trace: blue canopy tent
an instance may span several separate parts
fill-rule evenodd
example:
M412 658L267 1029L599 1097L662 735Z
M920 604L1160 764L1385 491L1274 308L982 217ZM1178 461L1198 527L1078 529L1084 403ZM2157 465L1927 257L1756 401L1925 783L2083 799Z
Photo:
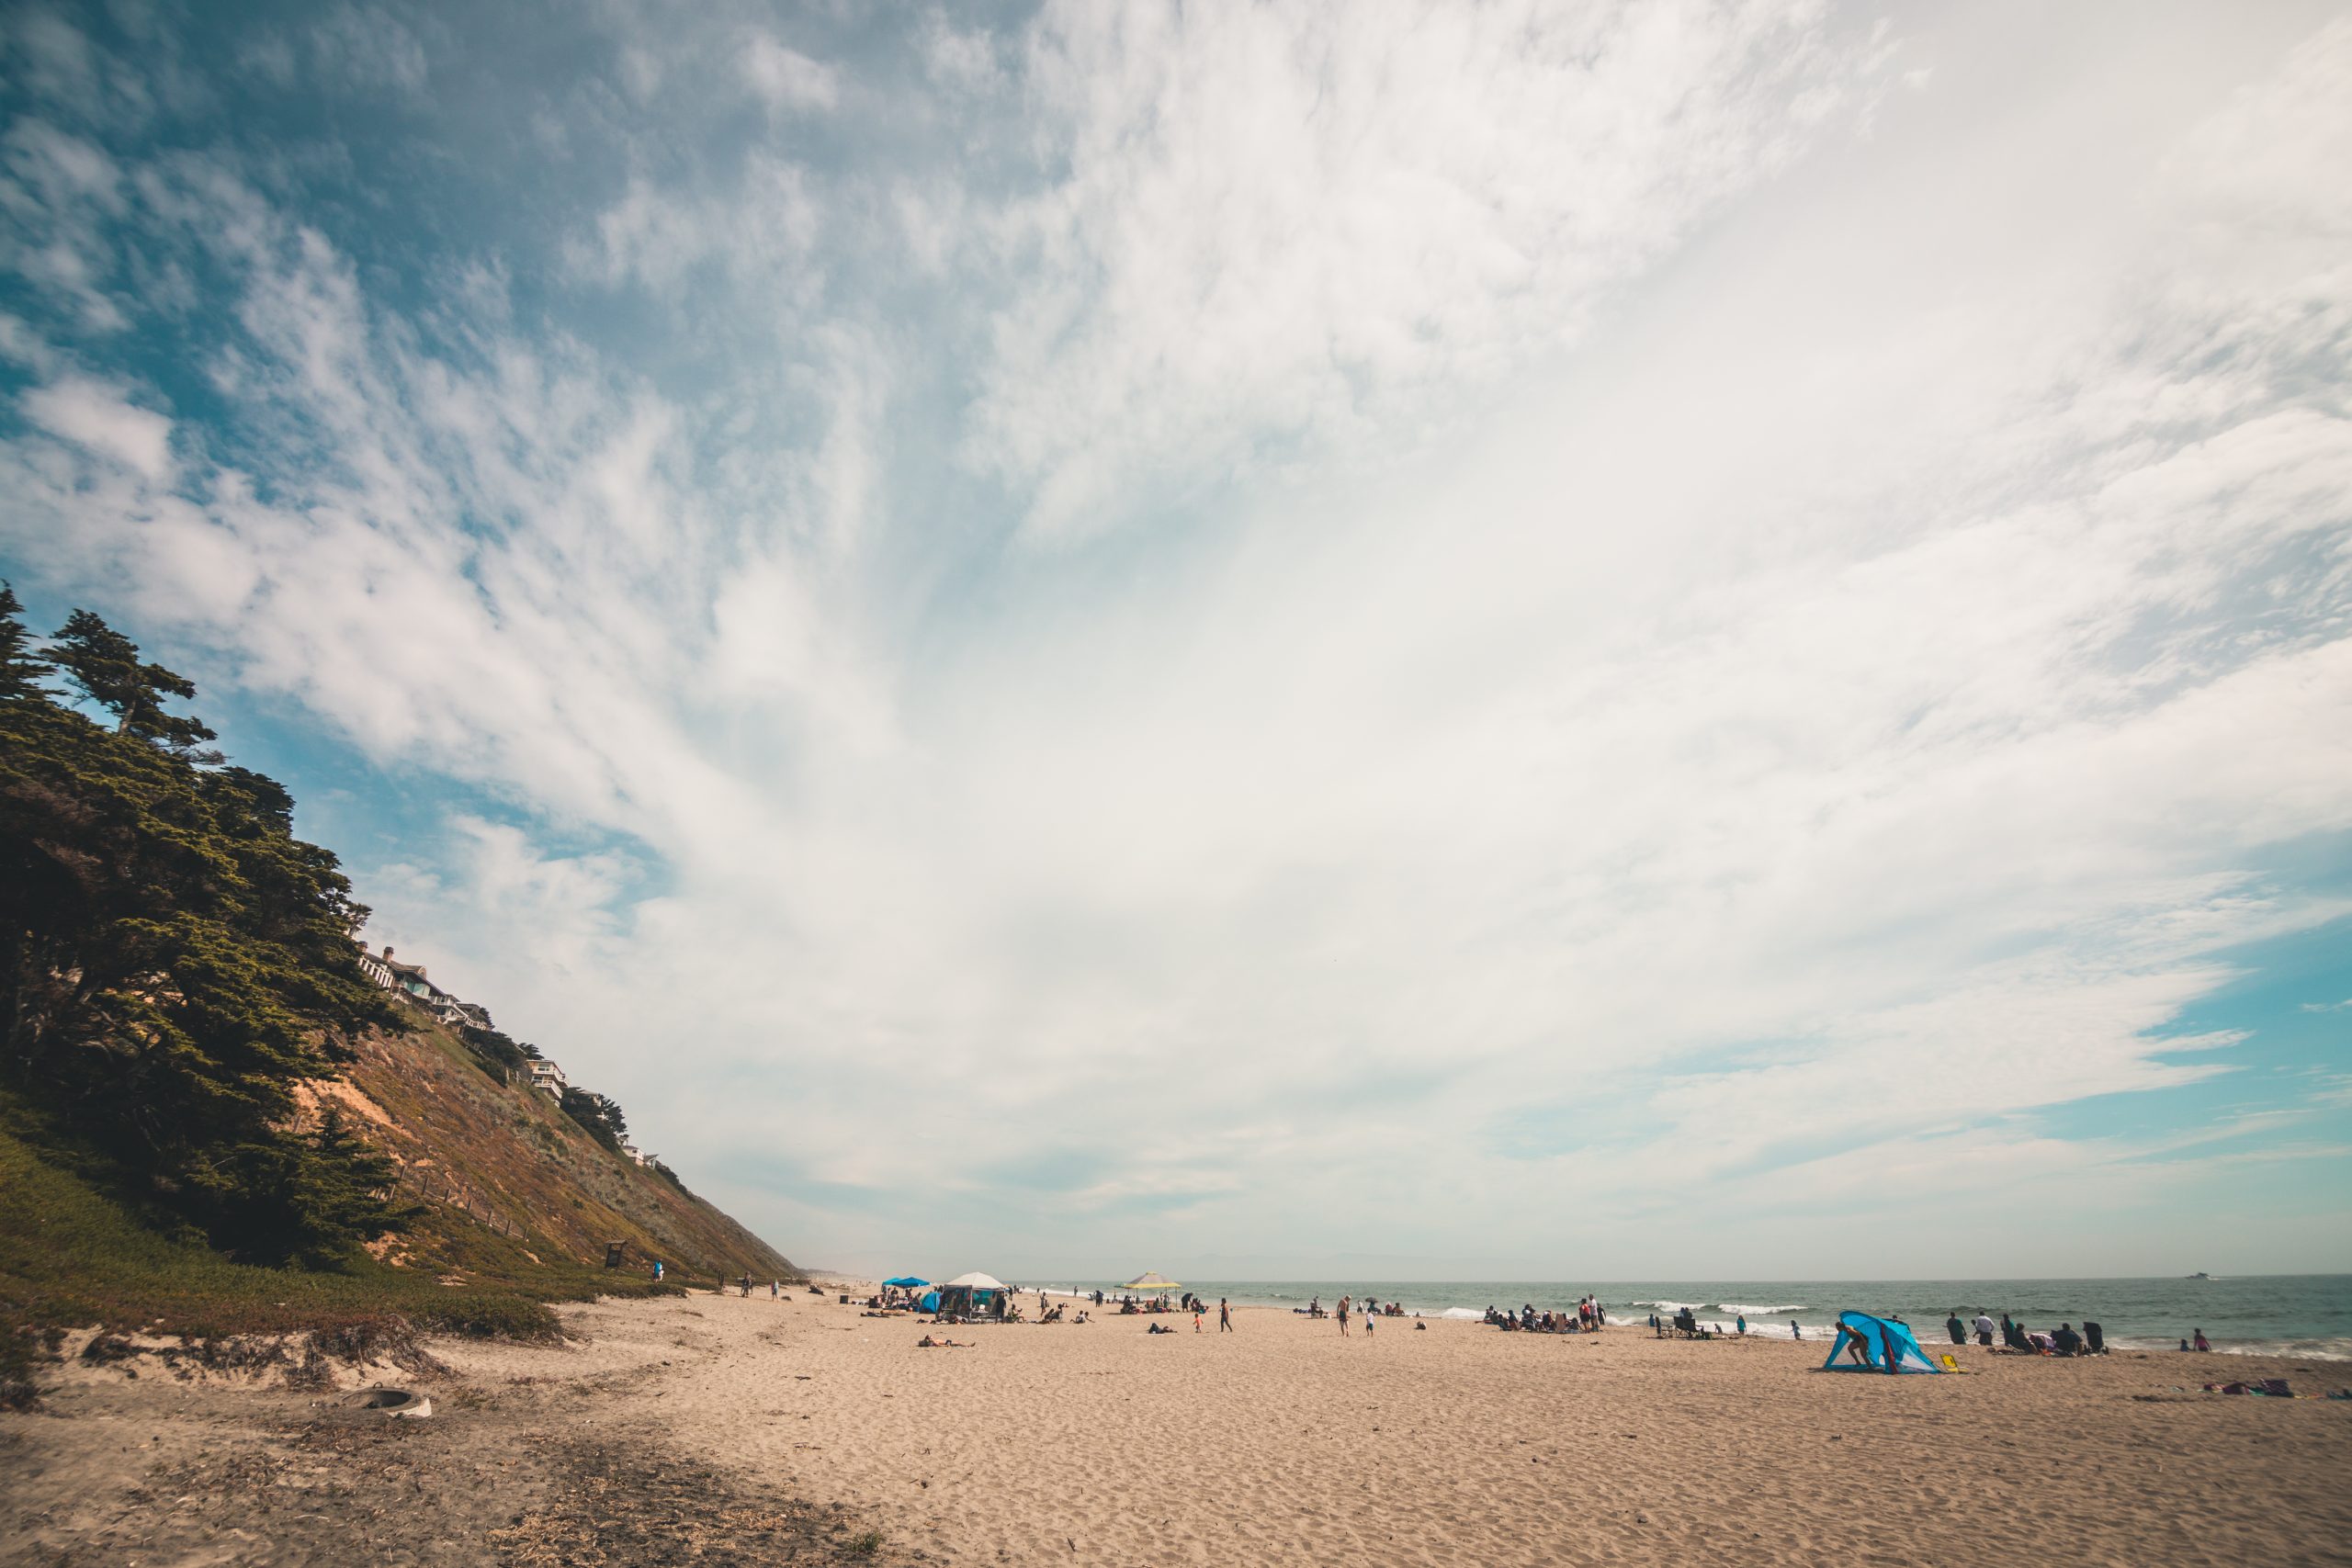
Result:
M1823 1370L1887 1372L1890 1356L1897 1373L1939 1373L1941 1370L1926 1355L1906 1325L1860 1312L1848 1311L1839 1314L1838 1336ZM1849 1346L1859 1343L1863 1359L1856 1362L1849 1355Z
M911 1276L904 1276L882 1281L888 1287L910 1289L927 1286L929 1281L922 1278Z

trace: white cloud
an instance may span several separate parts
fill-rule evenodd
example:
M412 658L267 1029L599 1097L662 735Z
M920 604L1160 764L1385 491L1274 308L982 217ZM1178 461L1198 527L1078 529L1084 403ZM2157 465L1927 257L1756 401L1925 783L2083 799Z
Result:
M87 448L130 468L153 484L166 484L172 476L171 419L130 402L122 388L78 376L68 376L25 392L19 401L26 416L41 429Z
M963 166L819 167L775 125L671 179L676 149L630 145L626 183L555 214L546 255L451 269L422 313L223 152L18 179L30 211L70 214L87 298L147 310L107 278L120 228L231 280L203 371L235 441L182 439L131 384L48 373L24 409L50 434L0 450L0 543L141 632L209 647L245 687L296 696L388 773L464 784L443 840L351 853L382 930L630 1109L632 1122L799 1253L987 1245L1024 1264L1151 1234L1170 1250L1287 1253L1317 1235L1382 1235L1385 1250L1662 1268L1656 1194L1705 1190L1676 1236L1754 1272L1804 1271L1786 1213L1965 1190L1983 1201L2055 1182L2120 1213L2179 1193L2154 1143L2053 1137L2035 1119L2050 1105L2230 1077L2236 1037L2157 1033L2228 976L2214 953L2344 915L2340 902L2261 869L2278 844L2352 829L2352 439L2335 400L2346 339L2341 27L2307 40L2252 86L2213 66L2196 124L2135 130L2067 81L2026 102L1953 59L1854 141L1822 105L1868 92L1878 49L1807 8L1394 15L1216 7L1046 16L1019 41L928 29L905 129L998 122ZM597 333L622 288L721 352L665 380L668 343ZM911 1197L876 1159L909 1148L943 1174ZM1932 1239L1994 1257L1996 1233L1960 1216ZM677 57L647 39L641 90L659 96ZM2038 155L2092 126L2096 164Z
M359 87L406 95L421 94L428 82L429 63L424 45L407 26L385 10L374 6L347 4L334 9L310 29L308 40L317 70ZM266 54L256 62L266 72L272 65Z
M1503 6L1431 10L1418 6L1047 7L1028 40L1027 91L1053 112L1044 157L1068 173L1000 220L1001 244L1032 285L999 318L971 446L976 458L1037 489L1030 526L1039 538L1084 536L1136 513L1136 493L1282 462L1285 451L1362 453L1448 420L1446 405L1549 355L1581 331L1597 301L1668 251L1704 215L1792 155L1836 102L1859 91L1868 58L1825 45L1818 6L1766 2L1712 8Z
M740 57L741 68L748 84L771 110L804 111L831 109L837 105L840 95L839 74L832 67L823 64L763 33L754 33L744 41Z

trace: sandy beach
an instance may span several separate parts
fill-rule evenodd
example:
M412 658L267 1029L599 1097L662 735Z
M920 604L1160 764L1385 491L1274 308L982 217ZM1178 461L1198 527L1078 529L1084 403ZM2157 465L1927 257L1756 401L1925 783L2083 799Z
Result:
M803 1294L587 1304L563 1314L575 1342L558 1349L439 1341L429 1421L359 1420L317 1395L75 1367L40 1415L6 1418L5 1462L19 1477L0 1526L7 1562L327 1562L376 1502L335 1495L338 1470L359 1449L398 1448L407 1525L376 1541L381 1561L763 1561L796 1551L870 1561L1101 1562L1148 1550L1155 1562L1450 1563L1992 1562L2238 1563L2341 1561L2352 1526L2352 1404L2205 1395L2201 1382L2284 1375L2300 1393L2352 1384L2337 1363L2150 1353L2065 1363L1961 1350L1964 1377L1820 1374L1817 1341L1676 1342L1631 1326L1591 1337L1518 1336L1463 1322L1385 1320L1371 1339L1277 1310L1237 1310L1237 1332L1148 1336L1139 1319L954 1329L976 1348L918 1349L926 1325ZM300 1506L283 1476L243 1521L204 1467L271 1462L326 1492ZM710 1528L729 1511L769 1530L766 1550Z

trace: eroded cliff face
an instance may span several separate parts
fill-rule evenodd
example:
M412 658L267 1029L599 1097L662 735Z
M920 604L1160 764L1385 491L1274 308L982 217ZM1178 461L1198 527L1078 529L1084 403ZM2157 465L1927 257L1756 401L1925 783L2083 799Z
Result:
M553 1097L521 1082L503 1082L499 1064L482 1059L450 1031L407 1008L410 1028L366 1033L344 1078L308 1083L301 1097L308 1115L335 1107L346 1126L390 1156L399 1168L398 1197L426 1211L413 1229L370 1249L388 1261L461 1280L477 1272L508 1274L516 1249L532 1263L602 1266L611 1242L625 1243L623 1269L641 1277L661 1258L673 1277L800 1278L793 1263L735 1221L650 1166L640 1166L604 1146L563 1112Z

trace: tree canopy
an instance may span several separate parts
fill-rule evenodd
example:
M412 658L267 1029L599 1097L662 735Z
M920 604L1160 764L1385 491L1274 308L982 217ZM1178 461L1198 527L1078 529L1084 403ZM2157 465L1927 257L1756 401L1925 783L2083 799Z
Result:
M393 1020L386 998L359 971L352 936L367 918L331 852L293 836L291 795L273 780L195 749L215 732L164 703L195 695L192 682L154 662L95 614L76 609L46 650L31 658L16 596L0 590L0 1092L124 1195L166 1225L198 1232L228 1253L254 1260L329 1263L394 1221L378 1196L389 1169L333 1116L311 1133L298 1132L298 1085L335 1072L355 1030ZM33 675L52 665L116 721L111 730L53 698Z
M215 738L215 732L192 716L165 713L163 704L169 698L192 699L197 692L192 681L161 665L141 660L137 646L92 612L75 608L40 658L62 671L96 704L117 716L116 732L185 750Z

